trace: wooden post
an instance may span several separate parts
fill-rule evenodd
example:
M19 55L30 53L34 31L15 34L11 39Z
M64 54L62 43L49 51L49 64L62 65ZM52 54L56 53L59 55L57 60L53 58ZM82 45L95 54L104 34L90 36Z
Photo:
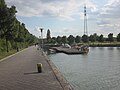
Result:
M42 73L42 64L40 63L37 64L38 73Z

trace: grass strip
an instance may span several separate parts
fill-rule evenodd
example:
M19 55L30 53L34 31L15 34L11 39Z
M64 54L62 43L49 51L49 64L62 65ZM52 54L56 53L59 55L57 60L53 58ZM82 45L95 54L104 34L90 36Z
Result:
M0 52L0 60L4 58L13 54L17 52L16 50L12 50L8 52Z

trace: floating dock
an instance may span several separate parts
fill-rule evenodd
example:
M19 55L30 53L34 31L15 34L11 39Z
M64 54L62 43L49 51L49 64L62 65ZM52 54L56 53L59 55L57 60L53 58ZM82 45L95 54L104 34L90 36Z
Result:
M87 51L82 51L75 48L70 48L58 47L52 47L51 49L55 50L57 53L61 53L70 54L68 55L73 54L87 54L89 52Z

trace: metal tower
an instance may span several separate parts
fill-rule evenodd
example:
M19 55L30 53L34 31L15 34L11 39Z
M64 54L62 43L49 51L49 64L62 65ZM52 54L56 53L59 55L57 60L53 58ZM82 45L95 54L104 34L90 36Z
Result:
M87 26L87 18L86 9L86 5L84 5L84 35L88 35Z

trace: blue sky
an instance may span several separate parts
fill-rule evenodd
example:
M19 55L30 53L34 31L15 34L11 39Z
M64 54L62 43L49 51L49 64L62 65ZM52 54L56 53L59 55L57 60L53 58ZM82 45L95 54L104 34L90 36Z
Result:
M106 36L109 34L107 33L112 33L116 36L119 32L120 34L120 0L5 0L8 5L8 6L15 5L17 9L18 12L16 16L17 16L18 20L24 23L29 31L33 34L37 36L41 35L40 34L39 28L41 27L44 28L44 38L46 35L46 33L49 28L51 32L51 36L60 36L67 35L65 36L74 35L74 36L78 35L82 36L84 34L83 21L83 8L85 3L87 7L88 29L88 35L96 33L99 35L102 34Z

